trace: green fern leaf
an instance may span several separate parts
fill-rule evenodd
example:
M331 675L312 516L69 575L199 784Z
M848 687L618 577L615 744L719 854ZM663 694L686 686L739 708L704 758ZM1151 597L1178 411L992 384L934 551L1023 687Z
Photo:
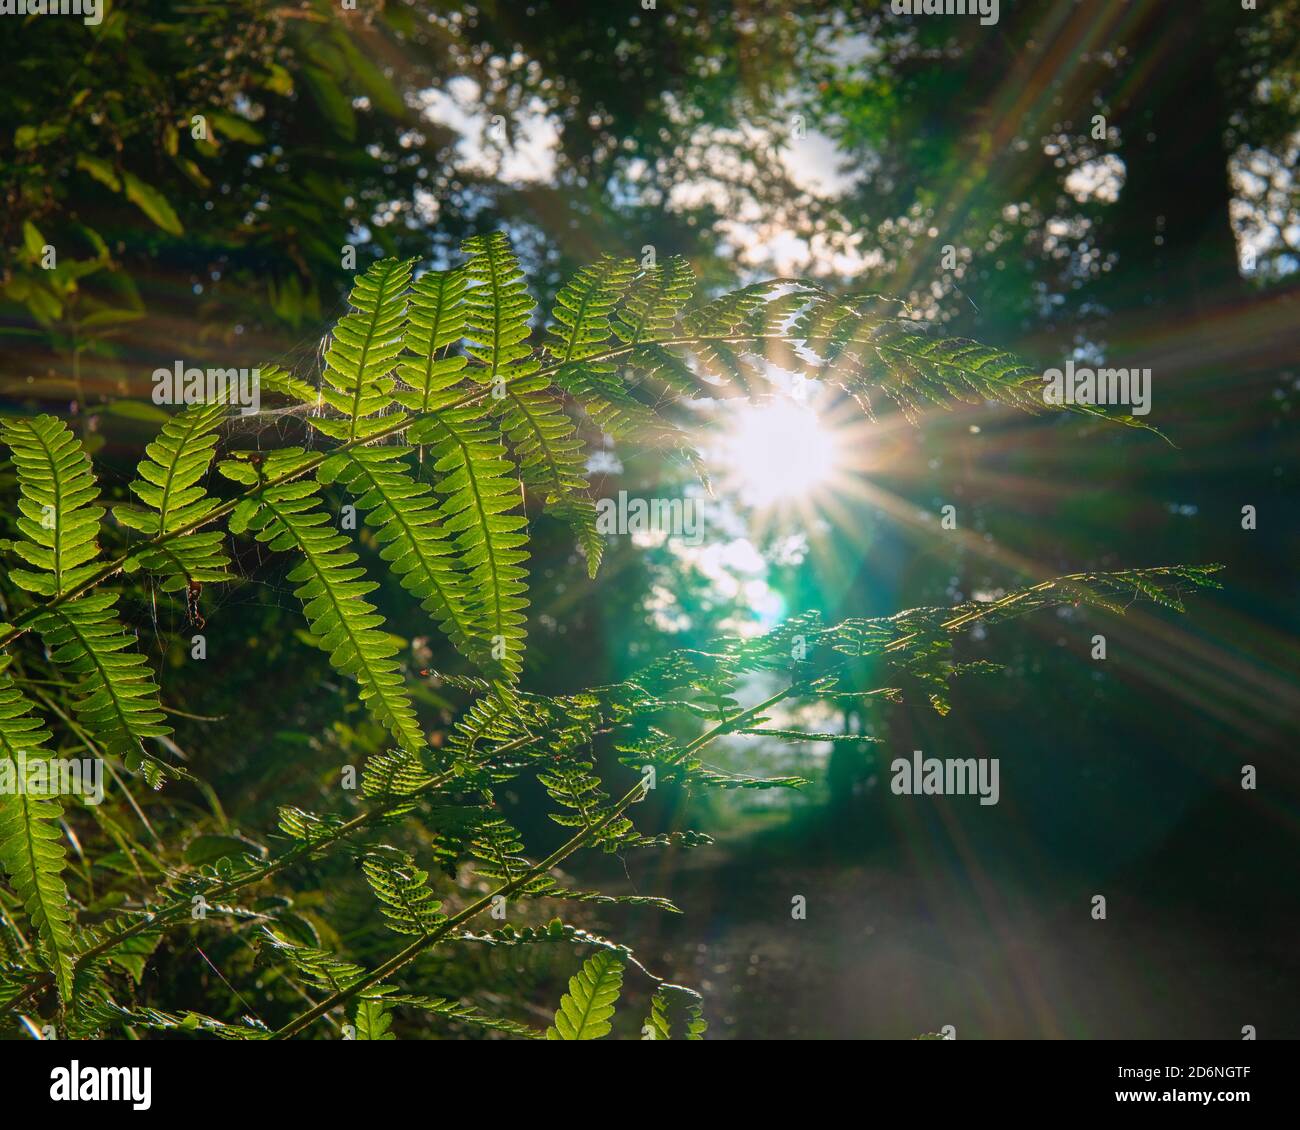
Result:
M617 437L633 438L652 445L688 449L681 432L630 393L614 362L590 360L596 355L608 350L616 328L611 317L637 271L633 261L606 256L594 265L581 269L558 295L544 348L559 364L554 383L575 399L602 430ZM621 332L637 332L637 325L619 321Z
M196 405L171 418L148 448L130 488L149 509L126 505L114 506L114 515L121 524L152 538L174 534L201 521L219 504L198 485L211 466L217 442L216 432L228 415L225 403ZM219 530L186 533L145 549L129 560L128 569L141 567L162 577L161 590L174 592L190 582L207 583L233 580Z
M597 529L595 505L586 494L585 461L584 449L573 422L555 397L549 394L546 378L531 376L513 381L505 388L505 396L497 401L503 434L509 439L524 485L541 493L546 511L570 525L586 553L589 576L594 577L598 571L605 544Z
M614 331L610 318L630 285L637 269L635 261L606 255L594 264L581 268L558 294L552 312L553 323L548 327L545 348L554 359L562 364L583 359L606 350Z
M527 1025L491 1016L472 1006L447 998L399 994L384 997L390 1004L414 1007L452 1021L471 1025L517 1037L532 1039L541 1039L541 1033Z
M472 375L479 383L498 386L535 371L537 365L528 342L530 334L529 318L537 303L527 292L522 272L504 233L497 232L467 239L461 246L469 259L464 269L472 286L465 292L467 353L477 364Z
M73 916L69 893L62 877L66 856L59 824L63 809L54 791L29 791L27 767L50 756L44 746L51 735L7 674L0 674L0 775L8 777L0 791L0 862L39 939L38 953L45 967L53 974L60 998L67 1005L72 999L74 959Z
M380 723L390 730L404 748L415 750L426 744L396 661L392 658L399 648L391 636L378 630L385 621L363 597L377 587L357 564L357 554L349 549L350 539L336 531L328 514L319 505L318 484L305 479L265 489L258 498L246 500L232 515L229 528L235 534L248 530L275 551L296 550L300 560L288 574L317 642L335 669L357 680L361 699ZM280 464L302 459L301 450L284 449ZM222 464L222 471L242 475L246 470ZM272 476L277 466L269 461L265 473Z
M354 1017L355 1039L360 1040L395 1040L396 1036L391 1031L391 1006L384 1001L382 997L363 997L358 1001Z
M757 283L723 295L689 313L684 322L687 333L697 337L726 337L735 335L747 326L751 319L771 301L770 296L775 289L788 286L791 280L773 279Z
M670 1024L667 999L661 991L657 991L651 998L651 1011L642 1028L644 1038L654 1040L667 1040L671 1038Z
M685 1038L689 1041L698 1041L703 1039L708 1026L703 1014L703 1007L699 1002L688 1005L687 1033Z
M477 861L476 872L479 877L501 885L512 883L530 868L530 861L521 854L524 846L518 832L503 818L493 817L480 823L469 845L470 852ZM543 876L538 887L537 881L516 892L525 895L554 885Z
M677 317L689 301L695 286L695 275L688 262L682 256L672 256L660 264L646 269L632 284L612 321L613 332L625 344L636 344L673 337Z
M624 965L609 951L599 951L587 959L580 971L569 982L569 992L563 996L552 1027L546 1029L547 1040L596 1040L611 1032L611 1022L621 990Z
M409 449L393 446L370 446L351 450L329 457L317 472L320 483L340 482L357 500L357 505L366 515L366 524L375 527L381 556L402 585L430 613L456 649L487 672L493 666L489 644L474 633L476 628L470 614L468 581L457 569L453 536L440 519L439 500L430 487L416 479L405 462Z
M575 761L537 773L537 778L551 797L568 811L551 814L551 819L561 826L573 828L600 828L592 842L602 844L607 851L614 851L632 830L632 822L624 816L604 822L610 810L609 798L592 772L592 763ZM548 762L553 755L553 751L548 751Z
M441 905L427 885L428 873L415 867L412 856L400 851L392 856L373 854L362 861L362 868L368 883L380 902L386 923L395 933L419 936L427 935L445 921L445 917L437 912Z
M97 537L103 511L88 455L67 425L52 416L0 421L0 438L10 447L18 474L20 493L16 525L25 538L12 545L17 555L40 572L12 568L10 578L21 587L42 596L55 597L68 593L96 572L94 561L100 553Z
M109 754L123 756L129 769L142 769L150 783L157 787L163 774L185 776L182 772L152 757L143 748L144 739L167 737L172 731L165 723L151 669L143 656L132 650L133 637L122 627L114 612L118 595L99 592L42 612L33 622L33 628L42 638L54 663L80 680L74 692L73 710L84 727Z
M394 379L391 374L402 350L407 308L406 292L411 272L410 260L385 259L376 263L357 278L348 300L355 309L336 324L327 347L320 397L327 404L343 414L343 419L319 416L311 418L312 425L325 434L347 441L365 437L393 423L390 418L380 415L393 404Z
M527 597L526 516L511 512L519 503L519 485L514 469L487 418L487 409L479 403L456 408L447 408L414 424L408 433L411 441L431 448L436 491L444 496L440 506L442 525L454 539L457 566L466 573L469 586L466 602L469 630L487 652L491 676L513 682L521 671L525 636Z
M397 363L397 373L406 388L395 392L395 399L414 412L427 413L439 405L434 400L438 394L462 380L467 358L449 351L465 335L467 315L465 299L469 277L465 270L426 272L416 280L411 290L405 344L407 350Z

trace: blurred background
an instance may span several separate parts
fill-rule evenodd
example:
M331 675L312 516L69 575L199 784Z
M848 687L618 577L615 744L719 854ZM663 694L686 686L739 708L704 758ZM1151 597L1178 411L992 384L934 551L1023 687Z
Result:
M1070 607L966 638L964 653L1005 666L956 686L949 715L907 702L821 721L880 743L718 750L729 770L808 775L808 790L717 801L658 792L650 821L709 832L714 848L575 863L582 882L672 897L686 913L589 909L590 925L629 943L656 972L703 989L715 1038L909 1037L953 1024L959 1038L1168 1037L1299 1037L1300 929L1296 416L1300 406L1300 1L1005 0L995 26L969 17L893 16L888 4L522 3L170 3L114 2L97 28L71 18L0 19L5 75L0 93L0 387L7 409L63 414L95 450L106 494L119 495L162 416L147 400L155 367L279 364L308 377L353 276L343 257L416 256L426 268L451 264L465 235L504 228L520 253L543 311L570 271L601 253L685 255L712 292L778 274L903 300L902 313L1019 353L1034 368L1101 362L1152 369L1151 432L974 407L906 420L881 404L874 421L823 393L780 384L770 405L703 404L713 495L683 465L589 434L593 494L701 498L705 541L616 537L594 583L560 525L536 524L526 687L554 693L618 679L666 649L764 629L811 607L831 618L958 602L1076 570L1223 562L1222 591L1191 596L1186 616L1143 604L1121 618ZM340 765L382 748L382 738L308 642L281 568L248 552L246 584L206 596L210 661L201 673L185 661L184 609L159 596L133 606L142 644L163 667L163 699L234 726L181 719L176 741L216 796L141 798L172 816L262 832L282 802L324 806ZM1002 801L892 795L887 762L918 748L931 757L999 757ZM569 974L487 953L480 968L427 966L442 988L547 995ZM393 584L386 609L419 668L455 665ZM293 421L258 417L231 438L240 447L291 440ZM172 967L167 992L220 998L204 967ZM435 733L460 705L445 688L424 685L422 703ZM332 877L304 875L297 904L308 931ZM386 953L358 908L349 947ZM555 835L519 794L519 824L540 838ZM956 506L957 530L939 528L943 506ZM1107 896L1107 921L1089 915L1095 894ZM807 897L807 920L791 919L792 896Z

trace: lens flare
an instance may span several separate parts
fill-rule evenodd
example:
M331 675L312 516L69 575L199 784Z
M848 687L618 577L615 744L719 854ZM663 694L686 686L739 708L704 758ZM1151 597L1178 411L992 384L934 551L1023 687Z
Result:
M837 468L837 445L834 437L822 424L812 406L793 399L785 398L761 404L727 407L731 417L719 453L730 486L744 502L759 508L805 501L828 481Z

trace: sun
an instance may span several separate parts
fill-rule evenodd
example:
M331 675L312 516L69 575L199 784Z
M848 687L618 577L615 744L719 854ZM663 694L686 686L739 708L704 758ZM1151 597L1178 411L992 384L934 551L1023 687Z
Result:
M727 425L717 453L724 472L724 485L749 505L759 509L808 502L831 478L838 468L836 435L824 426L816 411L808 404L787 396L756 404L726 405Z

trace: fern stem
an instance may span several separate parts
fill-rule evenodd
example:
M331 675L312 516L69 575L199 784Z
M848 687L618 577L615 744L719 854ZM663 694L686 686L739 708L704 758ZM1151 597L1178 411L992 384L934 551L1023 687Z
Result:
M296 1035L326 1013L363 991L385 980L465 922L492 906L496 897L506 897L542 876L589 843L605 828L646 795L645 783L638 781L598 822L582 829L548 856L512 880L493 890L445 921L435 930L419 938L361 979L333 994L277 1031L272 1039L286 1039ZM686 757L804 688L804 681L791 684L767 699L717 724L685 746L678 754L676 761Z
M456 772L450 770L434 777L410 793L384 801L305 844L292 850L256 872L230 880L204 895L211 899L225 898L245 887L272 877L307 856L363 829L386 815L394 808L410 802L412 798L437 790L455 778ZM141 934L167 929L190 912L190 902L173 904L138 920L135 924L111 935L78 955L74 962L74 970ZM53 975L45 973L36 978L19 994L0 1006L0 1011L12 1010L35 993L53 984ZM490 758L512 752L536 740L536 736L526 735L504 744L491 751Z

